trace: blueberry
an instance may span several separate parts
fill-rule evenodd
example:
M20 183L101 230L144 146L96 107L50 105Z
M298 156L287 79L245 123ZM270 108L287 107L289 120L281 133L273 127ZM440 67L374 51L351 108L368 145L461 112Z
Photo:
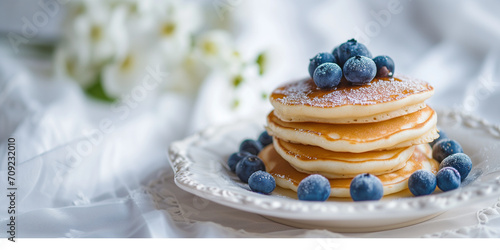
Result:
M231 171L235 172L236 165L240 160L246 156L250 156L253 155L245 151L239 151L241 152L237 152L230 155L228 159L227 163Z
M461 177L461 181L462 181L467 177L471 170L472 166L472 162L470 158L470 157L463 153L456 153L445 158L440 164L440 169L447 167L450 167L454 168L459 172Z
M350 192L351 198L355 201L378 200L383 197L383 185L379 178L371 174L366 173L364 174L360 174L353 178L350 185Z
M261 144L264 147L272 143L273 141L273 137L269 135L267 131L265 131L261 133L258 139L258 140Z
M367 83L374 79L376 72L376 66L372 59L364 56L356 56L349 59L345 64L343 68L343 72L345 77L348 81L352 83L359 84Z
M445 192L448 191L458 188L460 185L461 179L460 174L455 168L449 167L445 167L441 169L437 173L436 177L437 181L437 185L441 190Z
M443 140L439 140L435 145L434 143L432 155L434 159L440 163L447 157L450 155L457 153L463 153L463 150L461 146L457 141L450 139L441 139Z
M313 75L313 79L315 83L319 88L324 89L330 89L335 87L339 84L342 77L342 71L340 67L336 64L334 63L324 63L319 66L315 70Z
M439 140L443 139L447 139L448 137L445 132L444 132L440 130L439 132L438 130L439 137L430 143L429 143L431 146L432 148Z
M299 200L314 201L325 201L330 196L331 188L329 180L323 176L318 174L312 174L303 179L299 184L297 191L298 198Z
M260 143L260 142L250 139L245 139L240 145L239 151L245 151L251 154L256 155L261 151L263 147Z
M339 59L339 54L338 56L339 46L338 46L334 48L332 52L332 54L334 57L338 65Z
M240 160L236 165L235 171L237 176L239 177L242 182L248 183L248 180L251 175L255 172L260 170L265 171L265 166L262 160L253 154L252 156L247 156Z
M416 196L427 195L432 193L435 189L437 184L436 177L432 172L425 170L420 169L420 170L415 171L410 177L408 181L408 186L411 193Z
M377 72L376 76L379 77L391 77L394 75L394 71L395 67L394 62L389 56L378 56L372 59L375 63L377 68Z
M364 44L358 43L355 39L351 39L344 43L339 46L338 51L338 58L339 60L337 62L342 68L349 58L356 56L364 56L370 58L372 57L371 53L368 50Z
M252 191L264 194L270 194L276 187L276 183L274 177L270 174L264 171L259 170L250 175L248 182L249 186Z
M313 77L314 72L316 68L320 65L324 63L330 62L331 63L336 63L336 60L332 53L325 52L324 52L316 54L312 59L311 57L309 64L309 68L308 68L310 76Z

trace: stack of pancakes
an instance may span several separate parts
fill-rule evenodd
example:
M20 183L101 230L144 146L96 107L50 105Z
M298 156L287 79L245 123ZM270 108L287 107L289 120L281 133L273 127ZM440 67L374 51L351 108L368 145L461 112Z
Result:
M376 78L368 84L355 86L343 81L335 89L329 90L318 89L311 78L287 84L274 90L270 97L271 102L275 109L269 114L267 130L274 138L273 144L263 149L259 155L266 165L266 170L274 176L278 186L296 191L301 180L311 174L321 174L330 180L332 197L350 197L349 188L352 178L359 174L366 173L374 174L382 181L385 195L406 189L409 176L418 169L426 169L435 173L439 165L432 159L430 146L426 144L438 137L436 126L437 117L434 111L425 104L425 100L432 96L434 89L428 83L415 79L400 76L392 78Z

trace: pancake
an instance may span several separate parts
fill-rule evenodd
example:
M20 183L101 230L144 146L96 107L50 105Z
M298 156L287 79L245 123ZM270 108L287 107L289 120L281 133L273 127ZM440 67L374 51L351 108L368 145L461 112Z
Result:
M354 86L343 80L337 87L331 90L318 89L311 78L305 79L282 86L274 90L270 96L270 101L275 109L275 115L284 121L293 122L349 123L364 123L382 121L418 111L426 106L424 101L432 96L434 92L433 87L424 81L403 76L399 76L391 78L376 78L369 83L359 86Z
M297 171L310 174L317 173L329 178L342 178L353 177L362 173L371 173L375 175L379 175L395 171L403 167L414 151L415 147L398 148L398 149L379 151L371 151L363 153L350 153L329 151L319 147L292 143L284 141L274 137L273 143L275 149L282 158L290 163Z
M317 146L331 151L360 153L375 150L391 149L401 147L408 147L414 145L431 142L438 137L436 126L437 120L437 116L434 111L429 106L419 111L413 113L383 121L371 123L353 124L335 124L304 122L285 122L281 120L274 115L274 111L269 114L267 120L267 129L270 134L283 140L301 144Z
M431 154L432 150L428 144L424 144L416 147L414 152L403 168L396 171L377 176L383 182L384 196L390 194L398 192L407 189L408 184L408 179L413 172L420 169L429 170L435 174L438 170L438 163L432 159ZM266 166L266 171L270 173L275 178L277 186L287 189L290 189L296 192L299 184L301 180L308 176L308 174L299 172L296 170L276 152L274 145L269 145L260 152L259 156L263 161ZM341 179L330 179L331 190L330 197L350 197L349 189L352 178L345 178Z

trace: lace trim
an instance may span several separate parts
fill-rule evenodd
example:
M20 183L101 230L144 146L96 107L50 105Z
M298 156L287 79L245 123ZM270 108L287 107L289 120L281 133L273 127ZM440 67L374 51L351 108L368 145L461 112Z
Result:
M446 238L455 237L459 238L496 237L500 237L500 230L490 227L486 224L491 220L500 218L500 197L496 203L489 207L481 209L476 213L476 217L478 222L477 225L464 227L457 229L451 230L447 230L442 232L430 234L422 236L428 238Z
M491 218L492 217L496 217L500 215L500 197L497 202L493 205L491 207L485 208L477 212L477 217L479 224L484 225L488 223Z
M173 173L170 169L160 174L160 177L157 179L152 181L148 186L148 193L152 196L154 204L156 209L166 211L171 217L175 222L190 223L194 223L199 221L189 218L192 216L198 214L202 210L208 206L209 202L208 200L201 198L197 196L194 196L192 206L185 204L181 204L178 200L174 193L167 186L172 185L173 177Z

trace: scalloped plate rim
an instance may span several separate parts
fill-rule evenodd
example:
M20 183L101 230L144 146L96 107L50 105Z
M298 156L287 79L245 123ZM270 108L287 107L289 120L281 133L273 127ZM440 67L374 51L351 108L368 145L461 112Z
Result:
M242 188L240 192L235 192L221 189L221 187L213 187L207 186L198 180L189 178L191 174L189 168L194 164L181 152L188 149L192 143L207 136L228 128L234 127L240 124L248 124L250 121L242 121L224 125L211 127L186 138L172 143L168 150L168 158L174 171L175 184L185 191L220 204L244 211L278 218L300 220L339 220L343 221L360 220L377 217L401 218L409 217L416 218L441 213L448 209L454 208L466 202L472 202L480 199L484 199L494 195L500 195L500 188L487 193L482 190L470 190L466 187L448 192L419 197L411 197L384 201L346 202L329 201L325 202L309 202L264 195L251 192ZM481 185L487 188L492 188L495 184L500 185L499 177ZM184 165L179 167L178 160ZM221 192L226 195L217 194Z

